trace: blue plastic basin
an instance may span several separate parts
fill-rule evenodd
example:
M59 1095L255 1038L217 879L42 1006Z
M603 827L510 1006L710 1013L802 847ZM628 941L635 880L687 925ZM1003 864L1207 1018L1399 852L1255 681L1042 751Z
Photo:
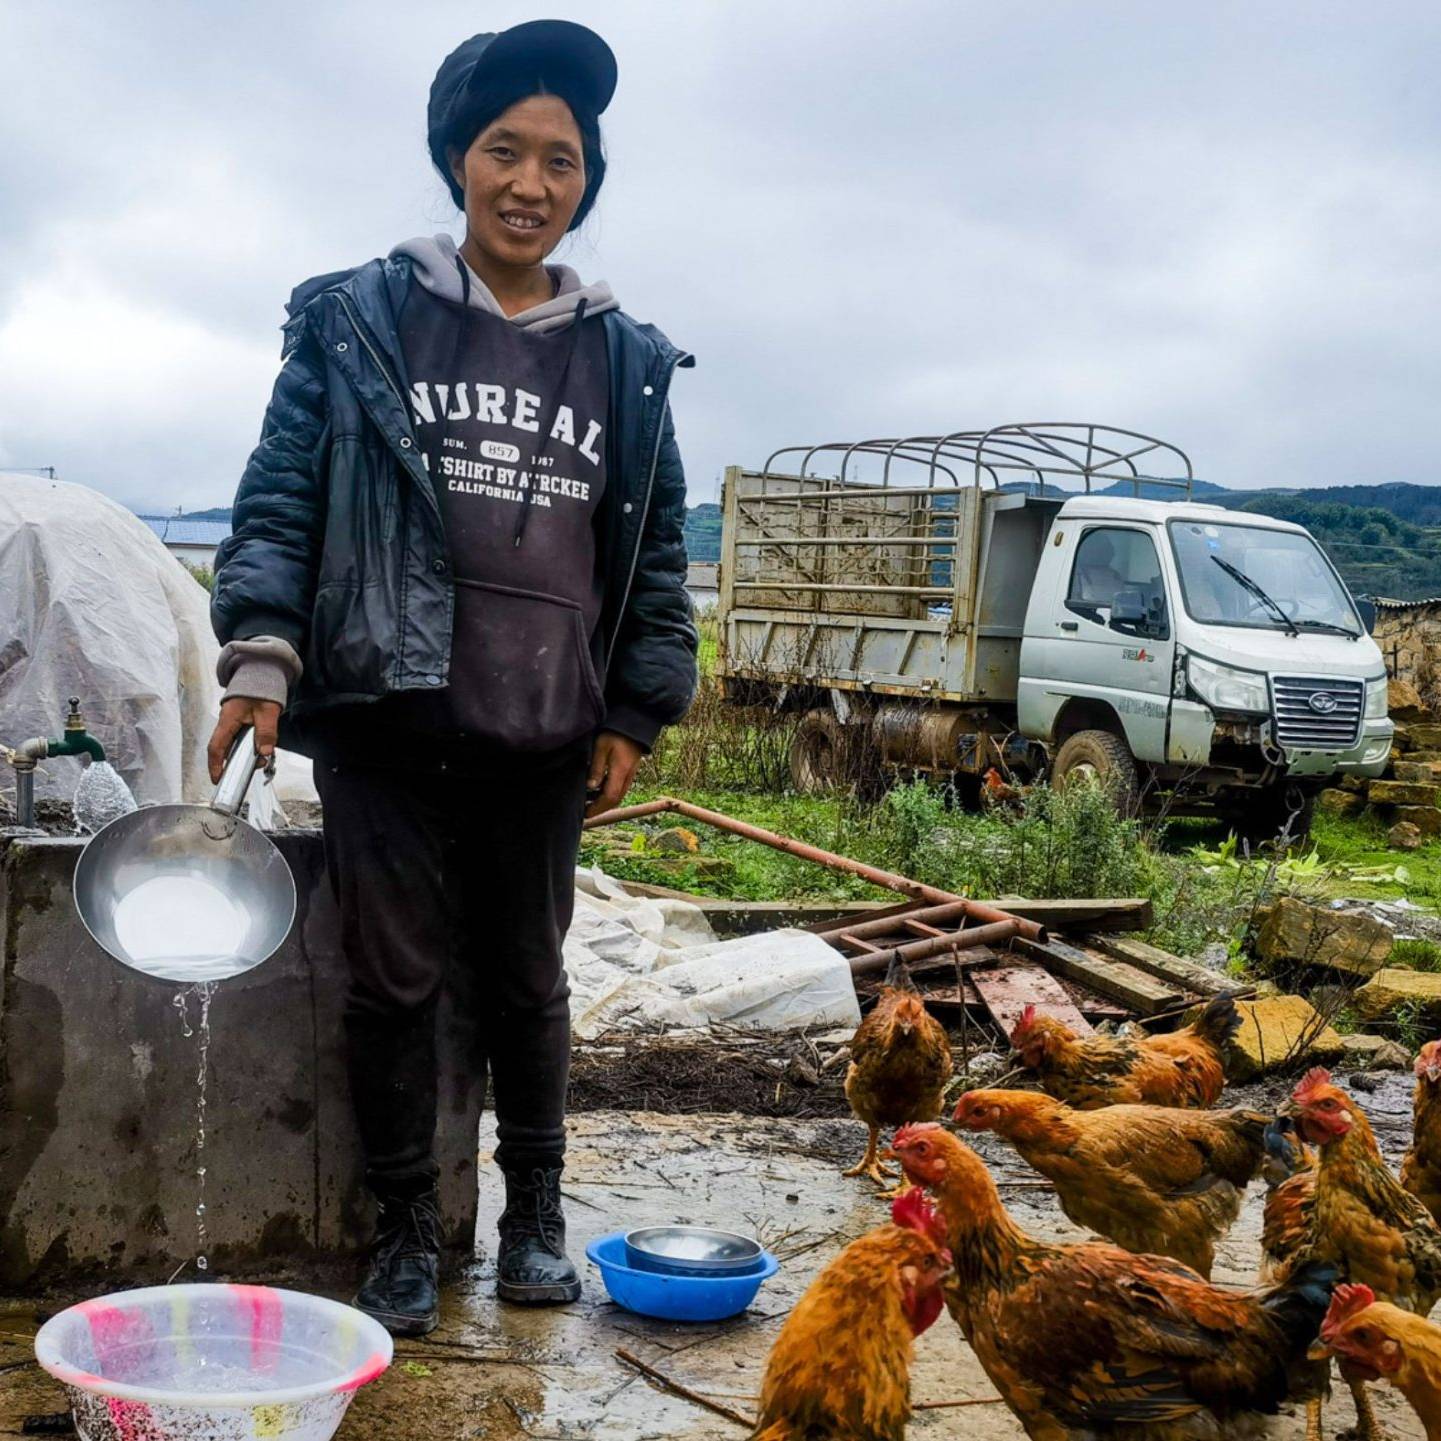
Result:
M619 1305L628 1310L659 1319L706 1322L724 1319L744 1311L754 1300L762 1284L779 1270L779 1263L771 1253L762 1251L760 1260L746 1272L715 1275L681 1275L639 1270L627 1264L625 1232L616 1232L596 1239L586 1249L586 1255L598 1267L608 1294Z

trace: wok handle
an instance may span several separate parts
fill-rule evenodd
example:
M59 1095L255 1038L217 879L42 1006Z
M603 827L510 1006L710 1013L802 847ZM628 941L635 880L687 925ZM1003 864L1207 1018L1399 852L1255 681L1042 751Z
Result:
M252 779L261 759L255 748L253 727L247 726L240 731L233 744L223 772L210 802L211 808L225 815L237 815L245 799Z

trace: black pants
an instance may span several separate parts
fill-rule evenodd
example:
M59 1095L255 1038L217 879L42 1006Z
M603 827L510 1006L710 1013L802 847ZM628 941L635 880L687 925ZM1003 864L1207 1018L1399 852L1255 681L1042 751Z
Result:
M444 983L469 1010L488 1063L499 1138L497 1160L504 1169L559 1166L565 1149L564 1114L570 1055L569 989L562 963L562 940L570 923L590 746L585 742L540 755L506 753L461 775L316 762L315 781L323 804L326 863L338 903L350 981L346 1013L352 1091L370 1184L376 1190L408 1189L437 1175L433 1149L437 1109L436 1006Z

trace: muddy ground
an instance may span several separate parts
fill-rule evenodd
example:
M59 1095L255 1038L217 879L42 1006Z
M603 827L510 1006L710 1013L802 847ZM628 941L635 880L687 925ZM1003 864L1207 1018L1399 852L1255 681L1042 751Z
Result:
M881 1221L886 1213L865 1182L841 1178L839 1169L858 1156L864 1133L850 1119L786 1120L734 1115L679 1116L637 1112L593 1112L575 1117L566 1187L574 1255L597 1235L654 1220L701 1221L757 1234L785 1263L748 1314L721 1325L689 1326L651 1322L615 1308L587 1263L585 1299L568 1311L530 1312L498 1307L491 1298L490 1231L502 1198L487 1152L482 1155L482 1257L468 1274L447 1289L441 1330L422 1341L400 1343L391 1372L360 1394L339 1434L343 1441L459 1441L463 1438L542 1438L595 1441L743 1439L742 1426L654 1388L615 1356L623 1347L688 1387L750 1415L770 1344L787 1311L810 1279L844 1242ZM909 1433L916 1437L966 1436L971 1441L1012 1441L1024 1434L1003 1405L983 1403L994 1392L953 1325L944 1317L919 1341L912 1393L918 1403L978 1400L975 1406L918 1411ZM37 1313L32 1305L9 1309L0 1319L0 1436L21 1436L25 1417L63 1409L61 1391L26 1360ZM982 1148L1017 1219L1038 1235L1067 1240L1083 1234L1059 1215L1053 1194L1001 1144L986 1136ZM1397 1161L1410 1132L1407 1078L1392 1074L1363 1100L1392 1162ZM1262 1196L1254 1187L1240 1222L1221 1249L1217 1279L1242 1284L1255 1280ZM1378 1411L1394 1437L1410 1440L1423 1434L1404 1402L1386 1387L1375 1387ZM1326 1436L1333 1437L1354 1419L1343 1387L1326 1412ZM1299 1414L1282 1418L1275 1433L1284 1441L1301 1441L1305 1427ZM1264 1099L1257 1087L1227 1093L1237 1103Z

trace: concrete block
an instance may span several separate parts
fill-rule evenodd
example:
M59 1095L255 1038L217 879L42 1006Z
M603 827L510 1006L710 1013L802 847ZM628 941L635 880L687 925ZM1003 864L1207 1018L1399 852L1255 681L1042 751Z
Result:
M1404 1007L1409 1011L1418 1009L1422 1018L1430 1025L1441 1024L1441 974L1387 967L1380 970L1355 992L1353 1002L1357 1014L1366 1021L1379 1021L1393 1018L1397 1010Z
M1284 1066L1309 1065L1330 1065L1343 1057L1344 1041L1305 998L1287 995L1236 1003L1243 1022L1231 1046L1228 1061L1228 1079L1242 1083Z
M0 1290L13 1294L94 1279L112 1287L163 1279L196 1253L196 1129L198 1036L185 1038L174 1000L178 988L121 967L89 939L74 909L70 883L83 842L66 838L17 838L0 850L0 913L5 941L0 980ZM348 1091L342 1018L346 973L318 832L287 832L275 837L296 878L299 906L295 928L276 957L213 993L205 1156L210 1274L248 1279L267 1274L319 1279L350 1263L367 1241L371 1222ZM473 1251L477 1200L476 1152L486 1066L449 996L439 1021L441 1118L437 1142L447 1243L467 1256ZM188 1008L193 1030L200 998L191 994Z
M1378 779L1371 781L1368 791L1368 800L1375 805L1436 806L1441 799L1441 788L1435 785Z
M1271 907L1257 936L1256 949L1261 959L1272 969L1299 964L1317 966L1368 977L1386 962L1393 942L1392 930L1382 922L1364 913L1349 913L1311 905L1287 896Z

